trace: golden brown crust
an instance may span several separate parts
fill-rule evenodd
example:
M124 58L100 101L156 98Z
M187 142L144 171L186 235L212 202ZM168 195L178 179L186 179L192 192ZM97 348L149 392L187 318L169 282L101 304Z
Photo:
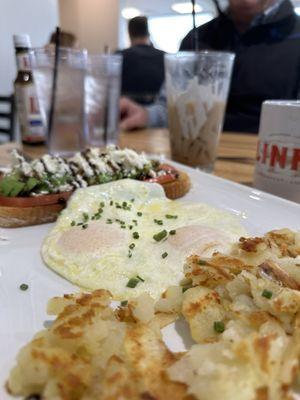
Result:
M60 211L64 208L64 204L57 204L55 205L27 207L10 207L0 206L0 227L9 228L22 227L54 222L57 218ZM175 181L162 184L165 191L166 196L170 199L174 200L184 196L190 190L191 184L189 176L184 172L179 172L179 177Z
M179 178L174 181L162 184L163 187L166 195L169 199L174 200L184 196L184 195L188 193L191 187L191 182L189 176L184 172L180 171L179 174Z
M64 204L58 204L52 205L19 208L21 207L8 207L0 206L0 227L9 228L22 227L35 225L53 222L57 219L60 211L64 208Z

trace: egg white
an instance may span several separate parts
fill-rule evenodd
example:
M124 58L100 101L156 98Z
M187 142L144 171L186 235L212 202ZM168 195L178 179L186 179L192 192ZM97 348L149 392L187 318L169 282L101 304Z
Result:
M145 291L156 299L169 285L177 285L183 277L183 265L186 257L191 254L211 255L216 250L226 252L232 242L246 233L237 217L204 204L192 204L179 201L167 200L161 185L140 182L132 180L122 180L115 182L77 190L70 200L67 207L60 216L55 226L44 241L42 248L42 257L47 265L67 279L83 288L91 290L103 288L108 290L119 300L137 296ZM157 243L152 236L164 230L168 231L167 237ZM127 284L130 279L138 276L141 278L135 288L128 288ZM90 215L84 230L78 223L83 223L83 213ZM99 220L90 220L98 212L99 208L104 209ZM169 233L173 230L177 231L174 236ZM133 238L134 233L138 233L139 238ZM129 247L133 242L135 246L133 250ZM175 217L167 219L166 214ZM125 209L122 205L124 201L127 205ZM163 221L161 225L154 220ZM123 230L119 221L123 221ZM102 208L101 203L106 204Z

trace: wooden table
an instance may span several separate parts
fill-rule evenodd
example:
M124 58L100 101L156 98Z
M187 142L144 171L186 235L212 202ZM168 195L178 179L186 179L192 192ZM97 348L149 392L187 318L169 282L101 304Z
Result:
M218 159L216 163L215 170L216 175L233 181L249 185L252 185L257 142L257 136L249 134L224 133L222 134L218 151ZM150 154L163 155L170 159L170 155L169 134L167 129L146 129L138 131L125 133L121 133L120 142L121 147L130 147L139 152L144 151ZM10 165L10 150L17 147L17 143L11 143L0 146L0 166ZM24 153L30 157L34 158L39 157L46 152L45 146L24 146L23 148Z

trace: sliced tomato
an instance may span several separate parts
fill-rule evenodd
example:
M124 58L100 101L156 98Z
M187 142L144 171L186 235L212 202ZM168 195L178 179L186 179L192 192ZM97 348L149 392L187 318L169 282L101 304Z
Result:
M71 190L70 192L66 192L55 194L44 195L32 197L10 197L0 196L0 206L11 207L21 207L19 208L28 207L41 206L52 205L66 202L69 199L73 192Z
M178 175L178 171L174 167L167 164L163 164L159 166L158 170L166 171L165 172L165 174L158 176L155 178L146 179L147 183L148 182L163 184L167 183L172 182L177 179Z

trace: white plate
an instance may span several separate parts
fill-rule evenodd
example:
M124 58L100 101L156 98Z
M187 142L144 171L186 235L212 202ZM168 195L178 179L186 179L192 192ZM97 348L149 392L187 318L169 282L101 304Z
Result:
M47 325L46 304L51 297L77 291L77 288L44 266L40 256L40 249L42 241L52 225L43 225L41 226L10 230L0 229L0 386L0 400L6 400L12 398L5 393L3 385L11 368L14 364L16 355L21 347L31 339L35 333ZM185 198L190 201L203 202L224 209L241 216L243 224L250 235L261 235L270 230L285 227L293 229L300 229L300 205L203 173L180 165L179 168L189 173L193 183L193 188ZM185 338L184 342L177 333L186 329L179 323L176 328L172 327L164 330L164 336L171 349L180 351L187 343ZM28 283L29 291L23 292L19 289L21 283Z

